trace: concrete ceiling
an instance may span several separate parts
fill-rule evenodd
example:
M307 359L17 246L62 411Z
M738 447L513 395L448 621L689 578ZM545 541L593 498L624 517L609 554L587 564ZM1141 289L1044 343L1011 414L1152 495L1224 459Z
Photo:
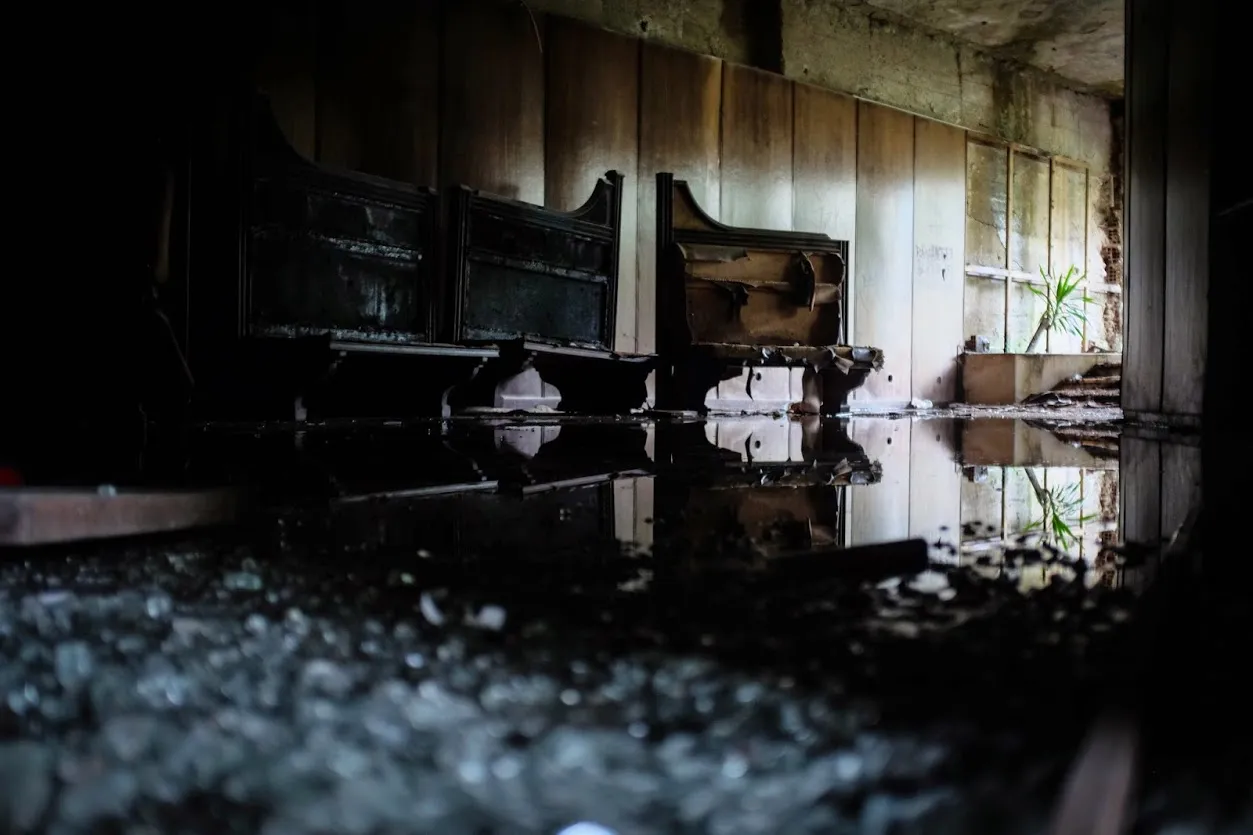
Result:
M1113 95L1122 95L1124 76L1124 0L934 0L865 0L868 4L947 32L984 47L1001 56L1012 58L1054 73L1083 87Z

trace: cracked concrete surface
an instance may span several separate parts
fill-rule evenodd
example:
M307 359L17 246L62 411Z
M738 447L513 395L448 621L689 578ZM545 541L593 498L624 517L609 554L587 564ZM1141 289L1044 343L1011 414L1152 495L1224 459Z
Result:
M990 49L1000 57L1020 61L1103 93L1121 96L1124 82L1124 8L1121 0L866 0L866 5L886 10Z

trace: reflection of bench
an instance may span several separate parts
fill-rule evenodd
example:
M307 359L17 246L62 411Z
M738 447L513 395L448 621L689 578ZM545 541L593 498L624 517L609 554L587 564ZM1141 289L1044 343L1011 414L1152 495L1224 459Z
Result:
M658 423L656 430L655 541L716 555L721 547L739 549L754 557L771 558L814 550L842 549L844 545L845 499L847 489L878 483L882 477L881 463L871 460L838 422L811 417L812 425L799 427L806 435L798 455L778 454L792 444L767 443L764 448L775 452L758 458L763 448L754 443L741 451L712 444L707 422ZM788 433L791 427L783 421L772 426L758 425L761 430ZM733 429L733 422L715 424L715 429Z
M848 393L862 384L869 373L882 367L882 351L843 345L847 303L845 285L848 244L820 234L733 228L714 221L697 204L686 182L662 172L657 175L657 335L659 351L670 374L658 383L658 406L702 411L705 395L715 384L738 376L744 368L775 366L805 369L805 404L811 411L832 410L846 401Z
M585 205L571 212L559 212L461 186L451 191L448 236L449 282L441 309L443 338L461 345L490 344L500 346L500 358L479 374L474 383L452 393L453 405L478 405L499 382L531 366L562 394L561 407L565 411L621 412L640 405L645 398L644 378L652 366L651 358L613 353L621 227L622 174L612 171L600 178Z

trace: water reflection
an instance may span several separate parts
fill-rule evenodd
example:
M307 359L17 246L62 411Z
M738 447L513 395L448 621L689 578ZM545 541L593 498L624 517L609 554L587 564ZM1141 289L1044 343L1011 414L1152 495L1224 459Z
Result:
M1117 428L1098 425L1043 426L1010 419L899 419L742 416L682 421L639 418L613 421L525 418L316 433L250 439L242 446L220 439L203 441L200 460L216 464L201 477L221 481L223 462L233 462L232 478L267 485L271 498L283 506L315 508L315 523L305 528L348 549L424 549L454 556L505 550L576 554L623 548L681 559L744 556L752 560L922 538L932 545L931 560L998 572L1004 548L1044 547L1084 561L1101 584L1122 585L1127 578L1113 549L1124 538L1155 544L1181 522L1194 495L1200 450L1138 438L1120 440ZM1062 569L1056 561L1024 572L1024 585L1043 586Z

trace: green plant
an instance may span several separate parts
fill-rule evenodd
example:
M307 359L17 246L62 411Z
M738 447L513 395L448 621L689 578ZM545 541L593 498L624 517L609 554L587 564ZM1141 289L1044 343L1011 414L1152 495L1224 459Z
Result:
M1094 302L1084 291L1082 285L1086 275L1080 273L1077 266L1071 265L1061 276L1050 275L1043 266L1040 271L1044 284L1043 288L1033 284L1027 284L1027 289L1045 302L1045 310L1040 319L1038 326L1026 348L1026 353L1031 353L1045 333L1054 329L1082 338L1087 305Z
M1039 530L1045 543L1068 552L1078 544L1079 538L1072 526L1081 525L1095 517L1091 514L1082 514L1082 498L1078 483L1073 482L1046 489L1039 482L1032 470L1027 469L1026 473L1041 508L1041 518L1029 523L1024 530L1025 534Z

